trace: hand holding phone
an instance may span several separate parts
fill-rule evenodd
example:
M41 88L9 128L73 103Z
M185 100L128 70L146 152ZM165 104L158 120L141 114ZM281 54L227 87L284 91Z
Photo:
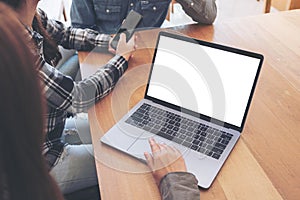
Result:
M125 19L123 24L122 24L120 28L116 34L113 38L111 43L111 47L114 49L116 49L118 44L119 38L120 40L120 35L121 33L125 33L126 37L126 41L128 42L130 38L131 38L133 34L135 29L142 18L142 15L141 15L133 10L131 10Z
M135 51L136 47L135 43L136 37L133 36L127 43L126 40L126 35L123 33L120 34L120 39L118 43L118 46L115 52L118 55L120 55L124 57L128 62L130 58L131 58L134 51Z

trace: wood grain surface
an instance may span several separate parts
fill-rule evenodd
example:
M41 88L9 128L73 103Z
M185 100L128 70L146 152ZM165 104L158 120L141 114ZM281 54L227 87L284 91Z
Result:
M244 129L241 137L210 189L206 190L200 190L202 200L208 199L227 200L251 200L255 199L268 200L278 200L282 199L295 200L300 199L300 67L300 10L293 10L233 20L210 26L190 25L175 27L167 30L204 40L257 52L264 55L265 59ZM130 157L100 143L100 137L120 119L125 113L143 97L157 35L160 29L138 32L138 49L129 63L130 67L115 87L114 91L99 102L89 110L89 117L102 200L128 199L133 200L160 199L160 195L148 168L142 163ZM82 73L83 77L87 77L95 71L104 63L108 61L112 55L87 52L79 52Z

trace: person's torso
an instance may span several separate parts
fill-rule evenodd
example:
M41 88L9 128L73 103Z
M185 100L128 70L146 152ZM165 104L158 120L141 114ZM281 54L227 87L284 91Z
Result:
M92 1L94 8L94 13L83 13L83 10L77 9L80 13L76 13L72 14L72 23L75 22L79 28L81 24L85 28L85 23L96 23L92 28L100 32L100 33L113 34L117 32L130 10L134 10L142 15L143 17L137 28L145 28L160 27L164 21L166 17L168 10L169 5L171 0L95 0ZM93 18L96 18L90 21L92 22L86 22ZM89 16L94 15L96 16Z

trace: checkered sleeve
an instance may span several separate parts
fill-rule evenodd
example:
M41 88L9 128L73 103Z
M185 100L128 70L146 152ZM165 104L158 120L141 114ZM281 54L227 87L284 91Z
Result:
M90 107L95 104L95 102L99 100L111 92L118 80L122 75L128 67L127 62L122 56L117 55L108 62L105 66L101 68L93 75L88 78L76 83L72 93L73 98L72 105L68 111L75 113L86 111Z
M101 34L96 31L89 29L84 29L69 27L67 27L62 23L58 21L49 19L48 18L45 12L38 8L38 12L41 18L42 23L45 28L52 38L60 45L67 49L73 49L85 51L91 51L96 47L103 51L107 51L110 38L110 35L105 34Z
M72 91L74 87L74 83L72 79L69 77L64 75L46 62L45 61L39 71L39 74L42 80L43 84L43 90L42 90L45 95L47 102L50 107L55 108L58 110L65 110L69 108L72 103Z
M43 91L46 97L48 105L59 110L67 110L74 113L81 112L86 110L90 107L96 102L108 94L114 87L119 78L123 75L128 66L127 62L122 56L116 55L104 66L99 68L97 72L89 77L81 81L76 83L69 77L64 75L54 68L45 62L39 71L42 80L44 84Z

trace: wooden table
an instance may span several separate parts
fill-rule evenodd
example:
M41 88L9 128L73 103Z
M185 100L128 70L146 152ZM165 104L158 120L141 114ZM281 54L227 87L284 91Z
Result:
M300 10L289 11L246 18L221 23L211 26L189 25L172 28L172 30L196 38L232 46L261 53L265 56L265 60L243 133L240 139L210 189L201 191L201 199L215 199L219 200L228 199L250 199L275 200L279 199L298 200L300 196L300 65ZM113 92L89 110L89 116L102 199L106 200L127 199L133 200L160 199L159 192L147 167L138 161L100 143L100 137L135 104L142 98L149 71L155 41L158 30L139 32L139 49L129 63L130 67L115 88ZM111 55L93 53L79 52L82 73L85 78L97 69L100 63L106 62Z

